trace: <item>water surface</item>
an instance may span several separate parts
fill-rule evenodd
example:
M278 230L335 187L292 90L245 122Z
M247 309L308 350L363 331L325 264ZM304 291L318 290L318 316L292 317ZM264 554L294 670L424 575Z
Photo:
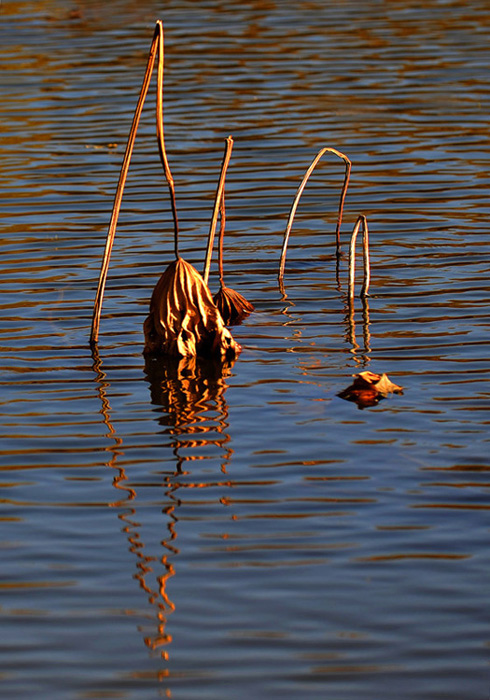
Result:
M483 1L380 2L167 2L59 2L2 2L0 51L3 124L0 140L0 189L2 196L0 460L2 472L0 613L2 625L0 691L4 698L232 698L481 700L489 691L488 517L490 508L488 315L489 289L488 7ZM244 349L236 364L223 370L144 361L142 328L153 286L172 256L171 213L156 148L153 95L149 98L137 139L110 268L97 354L88 345L93 299L120 166L156 18L163 19L166 31L165 115L167 148L177 191L184 257L201 269L225 137L233 133L235 144L227 182L226 282L253 302L257 311L232 332ZM354 162L342 231L343 255L337 271L333 233L344 165L332 156L324 158L306 188L292 232L282 296L276 283L280 249L291 202L307 166L323 145L343 150ZM360 213L367 215L371 240L372 286L367 304L348 305L346 255L350 231ZM362 410L337 396L365 369L389 375L405 391ZM210 287L218 289L217 265L213 265Z

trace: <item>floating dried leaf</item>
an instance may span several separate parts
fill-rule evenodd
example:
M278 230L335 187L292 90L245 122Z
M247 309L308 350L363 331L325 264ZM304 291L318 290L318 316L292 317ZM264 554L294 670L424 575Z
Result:
M338 394L339 397L357 403L359 408L363 408L376 405L382 399L393 393L403 394L403 387L397 385L391 381L385 373L381 374L377 374L370 371L365 371L353 376L355 381L346 389Z
M145 343L145 354L160 354L185 357L191 356L214 357L229 359L236 357L240 351L240 347L226 328L222 318L201 275L193 266L181 258L177 258L163 273L153 292L150 304L150 312L144 323Z
M368 371L359 374L364 379L371 382L378 392L386 396L392 393L403 394L403 387L397 385L391 381L385 373L378 375L374 373ZM364 377L364 375L369 375L369 377Z

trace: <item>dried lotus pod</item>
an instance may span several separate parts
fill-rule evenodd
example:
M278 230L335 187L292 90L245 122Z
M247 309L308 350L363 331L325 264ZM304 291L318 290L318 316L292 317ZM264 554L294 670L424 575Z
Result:
M231 325L239 323L254 310L254 306L249 302L238 292L222 284L219 291L215 295L213 299L224 321L227 325Z
M153 292L150 304L150 312L144 323L145 345L144 354L161 354L178 357L214 357L222 359L233 359L238 355L241 349L225 326L222 318L201 275L193 266L180 257L168 266L158 282Z

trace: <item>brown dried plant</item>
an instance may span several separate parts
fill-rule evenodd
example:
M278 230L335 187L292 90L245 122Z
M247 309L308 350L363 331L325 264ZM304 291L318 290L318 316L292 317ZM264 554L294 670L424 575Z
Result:
M369 314L368 292L370 283L369 235L367 221L365 215L360 215L357 220L352 233L349 249L349 276L347 300L347 310L346 319L348 327L348 338L351 344L357 361L357 353L360 349L355 338L355 320L354 297L355 272L356 268L355 261L356 245L357 235L362 225L363 233L363 260L364 276L362 288L360 294L363 310L363 321L364 353L368 353L370 349ZM367 361L366 355L363 361Z
M208 237L206 253L203 274L203 278L206 284L208 282L215 235L218 218L220 214L220 209L224 192L226 175L231 156L234 141L231 135L226 138L224 154L221 167L220 174L216 191L213 210Z
M137 130L148 91L158 49L160 42L159 22L157 22L154 33L148 59L145 73L130 131L121 168L109 226L94 305L90 339L92 345L96 343L98 339L103 298L113 244L125 185L135 141Z
M225 326L206 284L196 269L180 257L178 249L179 230L175 198L174 182L169 166L165 148L163 118L163 84L164 50L163 25L159 19L156 24L144 79L130 133L117 188L95 302L91 336L91 344L97 343L102 300L121 201L137 130L158 50L157 93L156 117L158 148L170 194L174 228L174 249L176 260L168 266L155 287L151 298L149 315L144 323L145 341L145 354L166 354L178 356L202 355L223 358L235 358L241 349Z
M168 266L154 289L150 303L150 312L144 324L145 342L145 354L164 354L176 356L205 356L227 359L234 357L239 353L240 348L226 328L220 314L213 301L205 280L194 267L180 257L178 251L178 229L174 197L173 202L176 260ZM161 22L159 28L161 38L158 71L157 100L157 131L160 155L169 187L173 194L173 182L165 150L163 124L163 30Z
M220 313L214 303L208 288L201 276L193 266L180 257L167 267L154 289L150 304L150 312L144 324L145 342L145 354L162 354L174 356L198 356L228 359L234 358L239 352L240 348L226 328Z
M235 290L225 285L223 274L223 240L225 224L225 198L223 193L221 205L220 224L219 253L219 264L220 288L213 298L214 302L222 315L224 322L228 325L234 325L239 323L251 313L254 311L254 306L245 297Z

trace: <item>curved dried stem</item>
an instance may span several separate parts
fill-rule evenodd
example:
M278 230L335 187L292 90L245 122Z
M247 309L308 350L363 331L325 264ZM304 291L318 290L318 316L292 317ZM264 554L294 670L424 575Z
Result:
M345 175L340 197L336 229L336 248L337 258L340 258L340 231L342 220L344 203L350 177L350 173L352 165L350 159L344 154L334 148L328 147L324 147L318 153L307 170L298 189L291 208L284 237L280 261L278 278L281 291L284 292L284 284L283 282L287 247L295 215L301 196L310 176L321 158L327 152L335 154L345 162Z
M349 252L349 280L348 295L351 302L354 297L355 269L355 250L357 235L362 224L363 230L363 264L364 272L363 285L360 294L361 298L367 297L370 283L370 270L369 247L369 237L367 221L365 215L360 215L357 220L352 233L351 238Z
M203 274L204 281L207 285L215 234L217 222L224 190L226 174L230 159L234 141L231 135L226 138L225 150L221 168L220 176L216 192L213 213L208 236L206 255Z
M94 305L90 341L92 345L97 342L99 333L100 319L103 298L109 265L120 209L123 194L135 141L137 130L145 100L147 95L154 66L159 39L159 30L157 25L154 33L148 59L145 73L136 109L134 115L122 164L115 196L105 247Z
M166 153L164 138L163 109L163 85L164 63L164 43L163 24L161 20L156 22L159 38L159 54L157 74L157 103L156 110L157 136L160 159L163 167L170 194L171 204L174 226L174 249L176 257L179 257L178 247L179 231L179 227L176 206L174 182L170 169Z

